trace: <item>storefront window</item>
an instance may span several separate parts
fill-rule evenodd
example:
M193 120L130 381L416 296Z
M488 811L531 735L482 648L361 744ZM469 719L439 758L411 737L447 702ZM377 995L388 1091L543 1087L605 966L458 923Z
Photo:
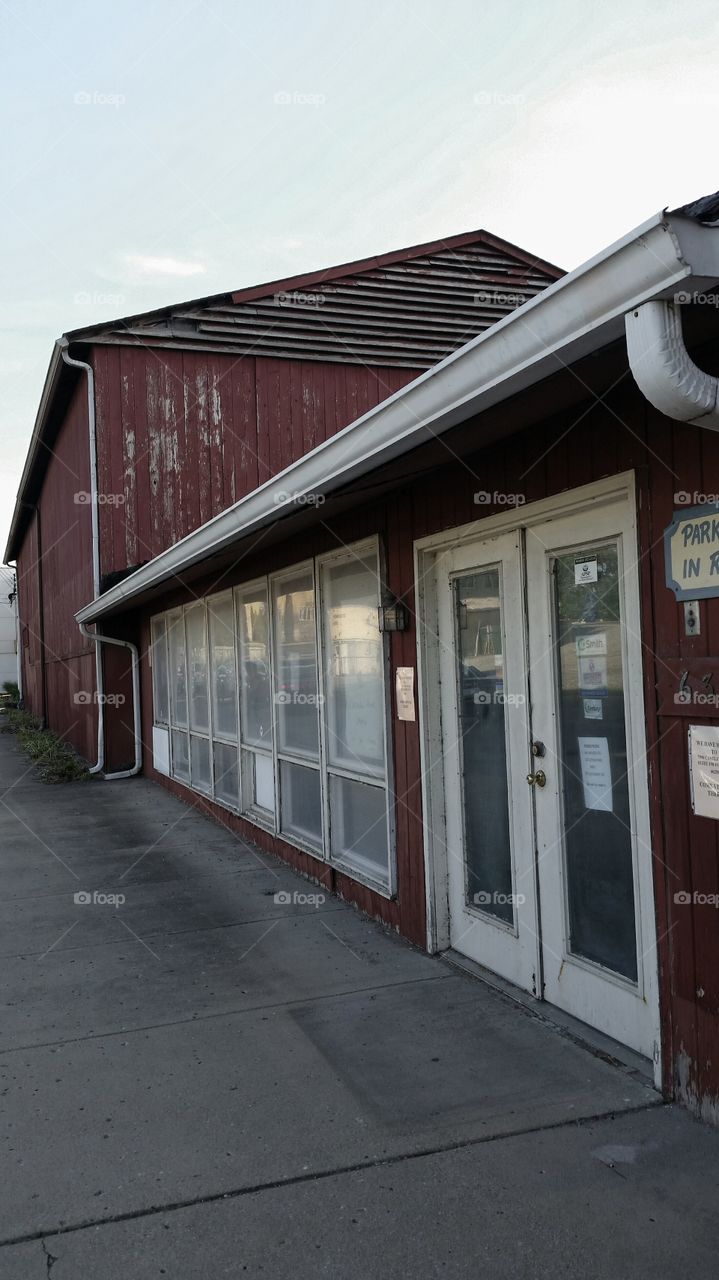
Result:
M323 561L321 568L326 747L331 855L334 860L363 875L384 880L388 873L388 811L386 786L384 648L378 622L378 605L381 598L377 550L373 548L363 554L351 553Z
M264 578L152 619L154 719L156 727L170 726L170 774L184 783L387 892L392 889L386 741L385 651L376 613L381 597L377 544L373 542ZM315 585L316 568L321 587L322 619L318 626Z
M272 755L273 736L272 725L272 701L268 595L267 584L265 580L239 589L236 594L237 630L239 645L240 719L242 791L242 808L250 814L255 813L266 822L274 823L275 809L274 767Z

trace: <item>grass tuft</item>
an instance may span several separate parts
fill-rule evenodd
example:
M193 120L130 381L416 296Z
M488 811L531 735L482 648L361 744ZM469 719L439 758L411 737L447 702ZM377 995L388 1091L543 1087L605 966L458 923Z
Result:
M22 749L36 765L42 781L49 784L61 783L85 779L90 776L86 765L72 748L51 731L43 728L40 721L29 713L15 710L7 710L0 717L0 732L14 732Z

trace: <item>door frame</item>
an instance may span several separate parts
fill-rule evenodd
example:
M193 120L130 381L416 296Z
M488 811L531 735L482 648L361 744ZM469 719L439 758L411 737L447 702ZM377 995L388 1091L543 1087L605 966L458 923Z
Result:
M418 694L426 899L426 935L428 952L435 953L450 948L450 938L444 771L436 765L442 757L442 718L438 628L439 575L443 573L448 553L469 542L522 526L533 525L600 507L622 506L622 520L636 554L625 564L628 746L634 759L646 761L644 770L632 770L633 798L638 850L652 850L644 703L641 607L635 473L630 470L592 483L416 540L414 544ZM652 857L636 870L641 889L638 927L647 947L657 937ZM655 1032L654 1071L656 1084L661 1082L661 1032L658 981L658 957L656 943L647 963L644 997L652 1009Z

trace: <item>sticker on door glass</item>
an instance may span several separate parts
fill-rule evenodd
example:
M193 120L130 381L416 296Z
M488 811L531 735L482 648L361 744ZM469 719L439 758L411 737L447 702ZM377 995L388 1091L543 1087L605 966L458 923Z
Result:
M580 585L590 583L594 583L598 581L598 564L596 556L587 559L575 560L574 565L574 579L575 585Z
M585 809L613 812L611 772L608 739L603 737L579 737L578 740Z
M597 698L583 698L583 714L585 719L592 720L603 720L603 704L601 699Z
M581 635L576 638L576 651L578 656L607 655L607 636L606 632L594 632Z
M578 680L580 695L584 697L602 698L608 696L608 668L607 657L606 653L584 655L578 656Z

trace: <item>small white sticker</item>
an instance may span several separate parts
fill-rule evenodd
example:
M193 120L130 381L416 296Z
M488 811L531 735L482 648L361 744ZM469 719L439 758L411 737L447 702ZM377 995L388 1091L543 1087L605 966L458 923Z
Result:
M585 698L583 701L583 713L585 719L594 720L603 720L603 704L601 699Z
M578 678L580 693L584 696L591 696L606 697L608 693L608 660L607 655L587 655L578 657Z
M578 656L601 655L607 654L607 637L605 632L598 632L581 636L576 639L576 651Z
M574 575L575 585L579 585L597 582L598 578L598 566L596 557L588 559L575 561L574 566Z

